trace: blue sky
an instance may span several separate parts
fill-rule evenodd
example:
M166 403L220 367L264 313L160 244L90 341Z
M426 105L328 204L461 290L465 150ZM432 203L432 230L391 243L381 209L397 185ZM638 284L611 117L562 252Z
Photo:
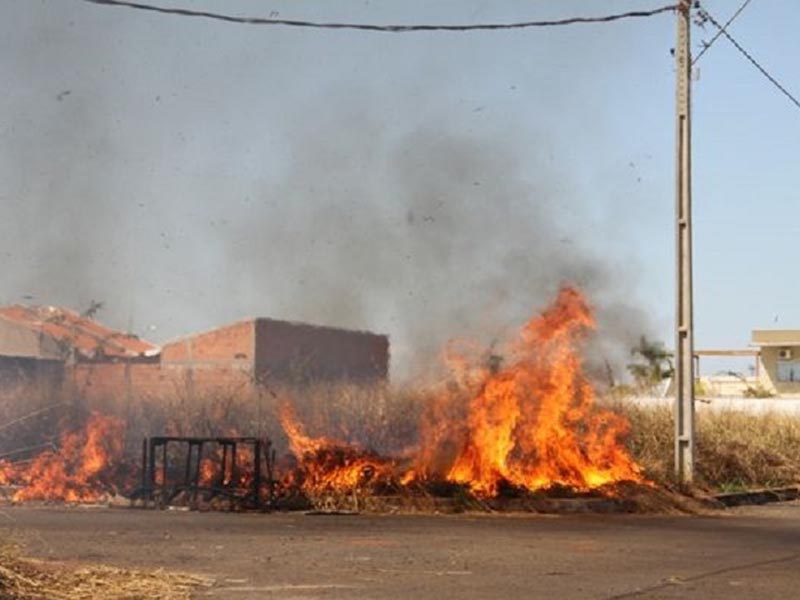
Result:
M254 314L383 330L393 335L399 360L408 362L416 347L484 328L490 338L517 324L551 296L560 274L584 284L611 316L604 333L621 326L629 337L643 330L672 344L673 292L674 122L673 15L615 24L507 32L389 35L240 26L94 6L77 0L12 0L0 6L0 66L10 84L0 99L0 250L5 266L0 299L81 306L96 298L107 302L103 319L158 340ZM752 327L800 328L793 258L796 246L800 114L723 38L701 59L694 89L694 162L696 347L744 347ZM291 2L174 0L171 5L290 18L376 22L448 22L513 21L654 7L658 2L626 0L588 1ZM753 0L731 28L731 34L791 90L800 95L796 66L800 53L800 4L787 0ZM740 2L709 0L703 4L719 20L725 21ZM714 32L693 28L695 44Z
M787 263L800 230L795 218L798 207L798 173L795 167L800 156L800 111L784 97L723 38L699 62L700 78L695 87L694 114L694 184L695 224L696 338L698 347L723 346L741 347L748 342L750 328L800 328L800 311L798 307L798 285ZM765 67L797 96L800 84L790 65L800 57L800 40L789 31L800 16L800 6L790 2L753 2L731 27L731 34ZM732 2L719 2L707 5L718 18L732 12Z

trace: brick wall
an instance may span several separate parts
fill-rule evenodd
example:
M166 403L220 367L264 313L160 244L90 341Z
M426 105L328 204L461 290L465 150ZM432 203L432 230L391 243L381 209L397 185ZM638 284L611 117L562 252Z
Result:
M12 416L19 416L44 405L55 402L62 383L64 372L62 361L0 356L0 420L0 424Z
M41 360L33 358L24 358L0 356L0 388L9 390L20 387L27 388L31 386L56 386L60 384L63 373L63 362L54 360Z
M254 321L243 321L166 344L161 351L161 367L163 372L168 373L172 380L184 382L183 390L187 397L203 397L226 396L247 392L252 384L254 345Z
M87 363L79 363L69 369L69 382L77 396L86 400L89 405L98 409L123 409L127 404L147 400L166 400L203 398L240 393L248 390L252 379L249 369L234 365L202 365L197 367L187 364Z
M388 375L389 353L389 341L387 336L370 333L257 318L255 326L256 336L256 356L255 367L256 377L259 382L304 382L359 381L385 379Z
M90 407L125 414L132 405L144 400L207 399L245 395L253 391L254 382L297 383L343 381L369 381L386 378L388 374L389 339L382 335L266 319L257 319L238 323L165 344L159 356L128 361L78 362L65 368L64 383L71 394L86 401Z
M254 351L254 321L243 321L234 324L189 337L164 345L161 352L161 359L163 364L191 364L195 366L207 366L237 364L252 364Z
M236 394L248 391L252 381L253 321L238 323L209 332L182 339L165 345L160 356L148 361L124 362L79 362L69 368L68 381L76 395L86 400L94 408L123 412L128 405L143 400L209 398L216 396Z

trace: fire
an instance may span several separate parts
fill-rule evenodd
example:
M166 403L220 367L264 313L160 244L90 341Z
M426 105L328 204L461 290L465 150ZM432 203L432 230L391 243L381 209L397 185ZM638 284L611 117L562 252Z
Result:
M461 451L445 476L450 481L468 484L475 493L494 496L503 482L530 491L557 485L586 490L621 481L642 481L640 470L619 441L627 432L628 424L621 416L594 407L593 389L582 373L582 365L577 346L583 336L595 326L591 310L582 295L573 287L564 287L551 307L527 323L513 348L509 365L497 369L482 367L477 376L479 386L469 405L467 433Z
M347 491L368 483L387 481L392 475L393 467L390 461L366 452L356 446L322 437L316 438L309 436L297 419L289 403L283 403L280 416L282 426L289 440L290 450L299 462L297 481L304 491L313 495L331 491Z
M236 459L234 464L230 455L226 456L222 448L216 448L212 455L202 457L200 463L199 485L206 487L214 487L231 486L241 488L246 488L252 483L254 475L253 471L254 455L253 450L249 447L238 446L236 452ZM227 460L227 464L223 465L223 460Z
M283 402L279 417L296 464L277 476L284 489L299 489L310 497L365 488L380 491L429 482L445 482L466 486L477 496L492 497L511 489L533 491L559 486L583 492L626 481L644 482L643 476L621 441L629 429L623 417L595 406L594 391L583 372L580 350L582 341L595 327L591 308L576 288L564 286L551 306L525 324L517 337L500 352L487 355L473 347L449 348L447 359L453 373L436 391L418 423L418 444L402 453L403 459L382 457L357 445L325 437L312 437L297 418L289 402ZM83 430L62 435L58 451L44 452L27 465L0 461L0 485L17 487L13 500L62 500L72 502L92 502L131 486L131 464L124 459L124 423L113 417L92 414ZM231 485L247 488L255 474L246 467L254 461L250 448L237 448L236 469L223 469L221 449L201 457L200 482L203 486Z
M287 405L281 419L293 453L301 462L307 487L341 489L363 483L365 471L406 484L416 481L441 480L467 485L477 495L495 496L503 485L531 491L562 485L582 492L622 481L643 482L641 472L620 441L629 428L625 418L594 406L594 390L583 375L579 343L595 325L590 307L576 288L563 287L552 306L528 322L509 349L506 363L497 355L477 359L451 352L449 359L454 375L426 412L419 428L421 442L412 468L403 471L391 462L368 456L355 447L323 438L309 438Z
M126 479L127 468L124 458L124 427L122 421L114 417L105 416L95 413L90 416L83 430L62 434L59 451L48 451L39 455L28 464L10 464L0 465L0 484L20 486L12 497L16 501L41 500L60 500L70 502L94 502L109 493L118 493L121 482Z
M200 463L200 470L199 483L203 486L211 486L215 484L220 477L221 470L218 462L211 459L212 458L204 457Z
M15 471L15 469L10 462L4 460L0 460L0 486L5 486L10 485L12 481L12 477Z

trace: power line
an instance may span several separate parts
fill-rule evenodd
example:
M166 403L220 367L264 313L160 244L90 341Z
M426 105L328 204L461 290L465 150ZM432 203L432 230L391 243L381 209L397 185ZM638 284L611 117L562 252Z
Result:
M738 51L754 66L780 91L800 110L800 101L794 96L748 53L708 12L704 8L699 12L703 18L706 19L719 29L721 34L725 36Z
M552 20L500 23L464 24L444 24L440 25L428 24L385 25L336 22L318 22L272 18L254 17L242 17L210 12L160 6L124 0L82 0L93 4L134 9L173 15L204 18L238 24L283 26L305 28L362 30L369 31L398 33L432 31L442 31L461 32L481 30L504 30L595 23L606 23L625 19L650 17L675 10L678 6L674 4L648 10L632 11L602 16L574 17Z
M692 61L693 65L705 54L723 33L733 22L749 4L752 0L745 0L743 4L739 8L728 20L709 42L704 44L704 47Z

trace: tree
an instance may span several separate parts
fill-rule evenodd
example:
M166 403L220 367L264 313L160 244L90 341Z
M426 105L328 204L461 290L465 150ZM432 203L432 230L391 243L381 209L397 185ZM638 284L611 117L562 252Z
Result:
M641 336L637 345L632 348L630 352L635 362L626 366L633 377L637 386L643 390L651 390L657 386L664 380L672 377L674 371L673 360L673 353L665 349L663 342L649 340L645 335Z

